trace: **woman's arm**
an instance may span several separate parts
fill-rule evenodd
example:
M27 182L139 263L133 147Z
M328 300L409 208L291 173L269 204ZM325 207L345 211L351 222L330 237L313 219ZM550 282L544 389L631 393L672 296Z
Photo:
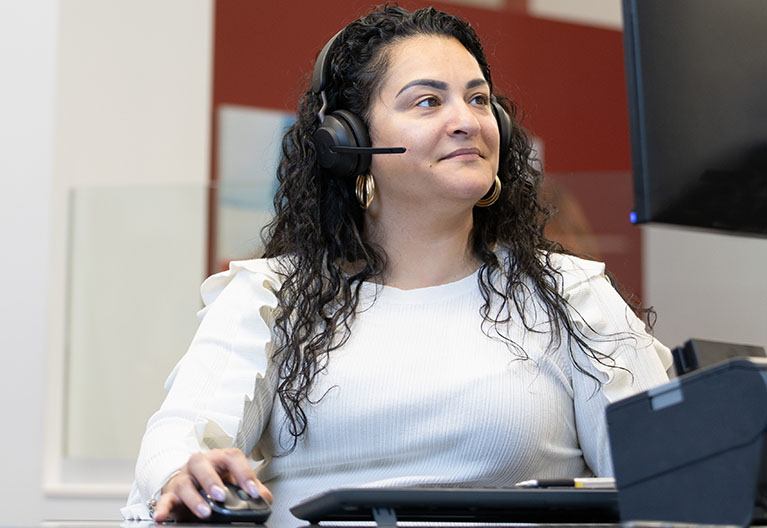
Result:
M188 351L174 369L166 383L168 394L160 409L150 419L142 443L136 469L136 487L141 501L155 500L162 487L162 494L155 505L155 518L164 520L168 513L184 505L197 513L204 501L197 490L200 485L214 498L223 490L223 479L235 481L244 489L271 499L269 492L259 484L247 458L268 421L274 394L274 373L270 370L271 336L271 313L277 303L274 292L280 284L263 260L234 263L229 271L211 277L203 284L202 291L205 305L200 326Z

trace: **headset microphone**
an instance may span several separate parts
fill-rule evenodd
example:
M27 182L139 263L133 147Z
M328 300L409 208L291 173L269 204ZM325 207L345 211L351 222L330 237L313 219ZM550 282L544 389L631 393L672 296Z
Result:
M330 146L329 149L331 152L338 153L365 154L400 154L406 152L406 148L402 147L379 148L347 146L337 146Z

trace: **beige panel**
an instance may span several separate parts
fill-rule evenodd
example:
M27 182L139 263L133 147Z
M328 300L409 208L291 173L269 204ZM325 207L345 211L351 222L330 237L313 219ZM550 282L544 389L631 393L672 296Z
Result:
M621 0L528 0L528 12L533 16L575 23L621 30L622 26Z

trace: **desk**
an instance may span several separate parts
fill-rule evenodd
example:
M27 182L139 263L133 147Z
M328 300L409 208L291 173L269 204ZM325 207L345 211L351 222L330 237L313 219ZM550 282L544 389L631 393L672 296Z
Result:
M512 523L473 524L463 523L398 523L398 526L410 528L432 528L443 527L458 528L468 526L472 528L505 528L509 527L540 528L615 528L619 527L632 528L693 528L697 526L710 528L711 525L702 525L659 522L630 522L621 524L546 524ZM20 525L0 525L0 528L166 528L174 524L159 524L148 521L125 521L119 520L107 521L82 521L73 520L69 521L46 521L40 524ZM321 528L370 528L375 523L354 523L339 524L323 523ZM210 528L214 527L239 528L258 525L241 524L237 525L185 524L179 524L179 528ZM267 525L267 528L310 528L310 524L300 524L283 527Z
M0 525L0 528L165 528L177 526L173 523L167 524L159 524L148 521L48 521L34 525L18 525L12 526ZM544 524L510 523L480 524L457 523L453 524L431 523L412 523L404 522L397 525L408 528L436 528L440 527L461 528L467 526L474 528L507 528L511 527L538 528L610 528L622 526L618 524L554 524L548 525ZM178 528L238 528L257 527L261 525L243 524L223 525L205 524L179 523ZM374 527L375 523L370 522L335 524L322 522L321 528L369 528ZM672 524L647 524L640 526L635 524L629 525L637 528L672 528ZM309 528L317 525L303 524L284 526L275 526L267 524L265 528ZM683 528L688 528L693 525L677 525Z

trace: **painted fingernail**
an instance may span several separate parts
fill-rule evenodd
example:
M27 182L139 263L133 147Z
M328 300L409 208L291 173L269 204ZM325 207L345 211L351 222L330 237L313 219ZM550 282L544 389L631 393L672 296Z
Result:
M197 507L197 511L200 517L206 518L211 515L211 510L209 506L205 503L200 503Z
M261 497L256 484L254 480L249 480L246 484L247 490L251 497L253 498L257 498Z
M214 500L221 502L226 500L226 493L224 489L216 485L215 485L211 487L211 494Z

